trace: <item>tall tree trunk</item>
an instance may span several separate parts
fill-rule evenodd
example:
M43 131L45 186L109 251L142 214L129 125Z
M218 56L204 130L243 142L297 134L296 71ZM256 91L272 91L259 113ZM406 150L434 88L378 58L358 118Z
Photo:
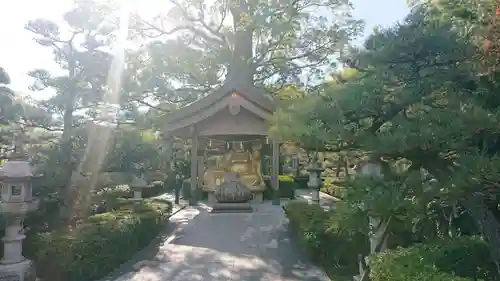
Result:
M233 57L228 71L227 78L234 85L243 85L247 86L252 85L254 81L253 77L254 73L253 60L253 27L247 25L244 21L244 17L249 15L250 9L247 0L237 0L230 9L233 19L233 27L235 31Z
M72 163L73 143L72 136L73 138L73 118L76 93L76 67L72 51L71 49L69 56L70 57L68 66L69 70L69 76L68 74L69 81L68 94L63 115L63 133L61 137L61 146L63 174L62 183L63 188L60 193L62 197L62 205L60 208L60 219L63 221L68 221L70 214L70 210L74 202L73 197L74 192L72 182L72 176L74 168Z

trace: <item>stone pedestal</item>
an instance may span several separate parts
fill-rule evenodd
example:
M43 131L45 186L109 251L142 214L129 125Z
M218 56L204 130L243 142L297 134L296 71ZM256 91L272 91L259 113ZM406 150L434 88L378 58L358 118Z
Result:
M257 191L253 193L253 198L251 202L254 204L259 204L263 203L263 192L261 191Z
M9 264L0 264L0 280L5 281L36 281L36 273L34 263L28 259L24 259L23 261L17 263Z
M36 277L35 268L33 262L25 258L22 254L22 243L26 236L24 235L22 221L26 214L31 211L35 210L38 206L39 201L36 199L32 199L32 201L26 202L5 202L0 203L0 210L6 218L5 236L1 240L4 245L3 257L0 261L0 280L34 281Z
M214 192L208 192L208 204L212 206L216 204L217 202L217 200L215 196Z
M131 189L132 189L134 194L133 198L131 198L131 200L136 201L140 201L143 199L142 196L142 190L145 186L146 188L147 182L141 177L143 176L139 177L133 176L132 181L129 185Z
M33 281L36 279L35 268L32 262L22 256L22 243L25 238L22 222L28 212L36 210L39 205L39 200L32 196L32 191L31 180L37 176L34 171L23 150L23 134L21 131L15 138L14 159L4 163L0 169L0 185L1 189L0 212L6 223L5 230L5 236L1 239L4 245L4 251L2 259L0 261L0 280L5 281Z
M12 264L21 262L26 259L22 255L22 243L26 236L23 234L22 219L19 217L15 217L7 219L7 225L5 231L5 236L1 240L4 244L4 250L3 257L0 261L0 264Z
M217 202L213 207L211 212L214 213L249 213L253 212L253 209L250 203L246 202L247 203L221 203Z

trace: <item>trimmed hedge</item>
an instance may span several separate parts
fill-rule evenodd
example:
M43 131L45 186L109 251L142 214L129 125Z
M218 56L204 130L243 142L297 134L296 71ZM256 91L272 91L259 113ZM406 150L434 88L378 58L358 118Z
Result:
M308 185L307 184L309 180L309 176L307 175L302 175L300 176L296 176L295 175L294 180L296 184L296 188L299 189L309 189Z
M375 281L462 281L499 280L494 263L491 261L487 244L477 237L461 237L449 240L440 240L422 244L416 244L407 248L400 247L380 253L370 258L370 280ZM349 225L344 225L352 218L344 220L350 214L343 214L340 207L333 211L325 211L320 205L294 201L289 203L285 206L285 211L289 220L289 228L296 237L300 245L314 262L325 269L332 276L341 273L342 277L357 274L358 253L366 257L369 247L369 241L366 235L367 229L360 232L349 231Z
M148 187L143 188L142 193L143 198L149 198L153 197L158 196L166 192L167 192L167 190L164 186L164 183L160 181L156 181L147 186Z
M341 221L338 219L339 215L334 211L325 211L320 205L299 201L292 201L285 206L285 211L289 220L289 228L297 238L300 245L311 259L330 273L335 269L342 269L348 271L355 270L357 266L357 254L365 252L369 249L367 237L361 233L352 233L348 231L344 231L341 226Z
M370 276L372 281L462 281L485 280L499 280L495 278L495 266L489 259L489 254L488 247L485 242L476 237L460 237L450 240L436 241L432 243L419 244L406 248L398 248L381 253L374 256L370 259Z
M295 195L296 184L292 176L281 175L278 177L279 181L279 190L280 198L285 198L294 199Z
M298 189L310 189L307 184L309 180L309 175L302 175L298 176L294 176L293 179L295 183L295 188ZM325 185L325 177L322 176L321 179L321 186L320 186L322 189Z
M114 186L104 188L97 193L105 200L109 199L109 198L113 199L120 198L134 198L134 191L127 185L120 185ZM157 196L167 192L168 190L164 187L164 183L160 181L154 181L154 182L144 187L141 192L143 198L149 198Z
M286 198L293 199L295 198L295 194L296 184L293 178L293 177L285 175L279 175L278 180L279 178L279 197L282 198ZM272 199L273 197L273 188L270 179L269 180L265 180L266 188L263 193L264 200L265 199Z
M125 262L131 259L135 253L149 244L158 234L164 226L164 222L172 211L172 203L156 199L151 199L136 203L124 203L116 207L115 211L92 216L85 222L68 231L62 232L55 231L35 234L28 237L26 241L27 249L34 249L32 253L25 254L36 262L38 276L44 280L59 281L83 281L94 280L104 277Z

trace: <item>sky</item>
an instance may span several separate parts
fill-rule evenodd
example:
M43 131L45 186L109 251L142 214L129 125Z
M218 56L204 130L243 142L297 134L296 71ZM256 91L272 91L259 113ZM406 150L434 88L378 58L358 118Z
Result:
M11 77L12 83L11 88L22 93L31 94L34 98L44 93L29 93L28 87L33 81L27 76L27 72L35 68L56 68L55 64L52 60L52 55L49 51L38 45L33 41L30 33L24 29L25 24L30 20L38 18L59 19L70 3L70 0L50 0L46 1L34 0L17 0L10 1L9 5L3 5L0 11L0 38L3 38L0 55L0 66L4 67ZM389 26L402 19L406 16L409 10L406 4L406 0L351 0L355 8L354 17L365 20L366 24L365 34L369 34L375 25Z

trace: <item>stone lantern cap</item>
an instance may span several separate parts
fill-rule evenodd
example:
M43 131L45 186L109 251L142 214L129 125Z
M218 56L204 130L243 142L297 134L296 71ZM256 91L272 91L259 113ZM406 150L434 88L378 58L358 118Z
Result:
M12 160L6 162L0 169L0 181L2 181L1 190L0 211L3 215L12 216L22 216L29 212L36 210L40 201L32 196L32 188L30 182L32 178L36 177L33 167L28 161L18 160Z
M20 179L31 178L36 176L32 165L28 161L16 160L12 160L6 162L0 169L0 180L11 179Z
M129 185L130 188L134 189L146 187L148 183L142 178L140 178L134 175L130 184Z

